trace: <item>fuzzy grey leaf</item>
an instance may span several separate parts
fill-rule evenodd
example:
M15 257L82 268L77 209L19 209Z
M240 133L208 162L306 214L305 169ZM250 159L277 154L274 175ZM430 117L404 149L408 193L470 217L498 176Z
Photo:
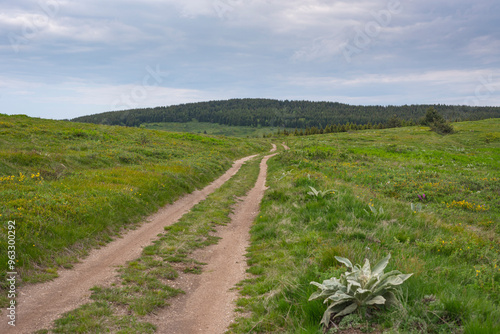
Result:
M353 268L353 266L351 262L346 258L335 256L335 259L340 262L344 264L349 268Z
M350 314L356 310L358 306L356 303L353 303L351 304L343 310L335 315L334 318L334 319L340 316L342 316Z
M385 304L386 300L384 297L380 296L375 296L375 297L365 302L366 305L371 305L378 304L382 305Z
M375 264L375 265L372 270L372 275L378 275L382 274L388 263L391 257L391 256L390 252L387 256Z

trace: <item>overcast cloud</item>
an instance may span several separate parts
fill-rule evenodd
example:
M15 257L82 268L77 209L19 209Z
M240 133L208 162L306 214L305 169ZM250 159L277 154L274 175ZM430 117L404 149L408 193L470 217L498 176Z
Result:
M391 105L434 103L500 106L500 2L493 0L470 1L460 0L354 0L350 1L294 0L84 0L0 0L0 113L25 114L37 117L61 119L120 109L161 106L190 102L247 97L339 102L369 105Z

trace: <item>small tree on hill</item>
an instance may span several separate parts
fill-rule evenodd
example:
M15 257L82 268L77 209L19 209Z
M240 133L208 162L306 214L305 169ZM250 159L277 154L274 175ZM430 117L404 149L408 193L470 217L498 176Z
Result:
M387 127L390 128L402 127L403 125L403 120L399 118L395 113L388 121L387 123Z
M425 116L421 123L422 125L426 125L430 127L432 131L442 135L455 133L455 131L452 125L444 119L442 115L441 115L431 106L427 111Z

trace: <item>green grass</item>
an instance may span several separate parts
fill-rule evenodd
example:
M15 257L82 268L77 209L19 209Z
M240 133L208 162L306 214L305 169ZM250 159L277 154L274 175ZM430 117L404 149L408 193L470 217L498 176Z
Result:
M241 284L242 295L237 304L247 316L242 316L232 328L233 333L320 333L319 322L325 309L321 301L308 302L309 295L317 289L310 282L339 276L345 269L334 256L348 257L354 263L362 263L365 256L373 263L391 252L392 258L387 269L415 274L402 286L401 307L378 313L370 321L355 325L368 332L369 328L392 333L497 333L500 329L500 223L499 180L500 142L492 139L499 135L500 119L454 124L458 133L442 137L422 127L417 127L293 138L287 140L292 149L269 162L268 189L262 204L261 212L252 230L252 243L249 253L250 273L255 275ZM311 186L318 190L334 189L334 193L323 197L308 195ZM422 203L422 212L411 211L411 203ZM476 205L451 205L452 201ZM375 215L369 206L378 210ZM423 201L417 195L425 194Z
M185 132L199 134L205 134L221 136L242 137L256 137L260 138L264 135L267 135L277 133L280 128L276 127L261 127L239 126L222 125L217 123L201 122L193 121L192 122L180 123L175 122L159 123L144 123L142 126L148 129L160 130L178 132Z
M106 243L123 229L132 227L146 215L175 200L184 194L206 185L224 172L236 158L268 150L270 146L265 140L245 140L234 138L217 138L184 133L172 133L114 126L101 126L30 118L25 116L12 116L0 115L0 217L1 223L0 246L0 303L5 307L5 276L7 271L7 221L16 221L16 270L20 275L21 282L38 282L57 277L57 267L70 268L77 259L86 255L89 249Z
M170 287L170 283L176 279L179 271L194 274L201 274L204 264L191 258L191 254L194 250L218 243L218 238L213 235L217 227L231 222L229 216L238 198L244 196L254 185L258 175L260 159L253 159L245 164L237 174L217 190L197 205L176 223L165 228L165 232L151 245L144 248L141 257L129 262L119 270L119 275L115 283L108 287L97 286L93 288L91 298L95 302L83 305L64 315L55 322L55 326L51 333L76 332L101 332L112 331L122 323L132 320L140 328L155 328L151 325L140 318L168 305L168 299L184 292ZM100 329L94 329L96 314L98 315ZM143 333L139 329L131 328L130 333ZM108 313L101 316L104 311Z
M58 333L62 334L67 333L99 333L110 332L120 334L145 333L155 333L156 327L149 323L140 321L134 316L129 315L117 316L113 314L113 309L110 303L106 302L95 302L84 305L76 310L68 312L64 318L55 321L55 327L52 331L46 330L40 330L35 333L39 334Z

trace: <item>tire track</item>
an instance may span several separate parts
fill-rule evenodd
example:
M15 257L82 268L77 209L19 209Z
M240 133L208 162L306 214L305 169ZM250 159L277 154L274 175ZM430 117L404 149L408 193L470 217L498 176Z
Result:
M246 250L250 244L250 228L258 213L263 196L266 189L267 160L278 153L264 157L260 164L260 172L255 185L249 192L236 206L234 212L231 216L231 223L219 229L217 236L221 237L218 244L207 247L197 251L192 256L197 260L207 263L201 275L178 278L183 284L179 287L187 293L169 301L171 305L159 311L156 316L151 317L146 320L153 323L158 327L158 333L179 334L204 333L209 334L223 334L235 317L234 302L239 294L233 289L237 283L245 278L247 266L245 256Z

